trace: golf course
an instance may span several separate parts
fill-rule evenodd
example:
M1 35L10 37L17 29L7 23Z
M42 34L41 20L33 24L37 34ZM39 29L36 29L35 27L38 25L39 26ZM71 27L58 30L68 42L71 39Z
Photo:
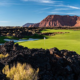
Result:
M25 47L32 48L30 49L35 48L40 48L49 49L55 47L56 47L61 50L62 49L67 49L68 50L78 52L76 53L80 54L80 48L79 50L80 46L80 30L72 30L58 29L44 29L46 30L42 30L41 33L48 33L59 32L63 32L63 34L58 34L50 36L45 36L46 39L42 39L34 41L28 41L22 42L18 42L20 46L21 45Z

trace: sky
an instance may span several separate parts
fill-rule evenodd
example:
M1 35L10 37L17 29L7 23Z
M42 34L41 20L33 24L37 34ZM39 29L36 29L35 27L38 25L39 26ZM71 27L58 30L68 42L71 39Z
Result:
M27 23L37 23L44 19L45 18L49 15L68 15L72 16L77 15L75 16L80 16L80 0L0 0L0 26L21 26Z

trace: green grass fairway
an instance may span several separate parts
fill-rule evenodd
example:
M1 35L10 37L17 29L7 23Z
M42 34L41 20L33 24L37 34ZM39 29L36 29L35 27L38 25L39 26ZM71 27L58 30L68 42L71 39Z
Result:
M79 55L80 53L80 30L60 30L48 29L40 32L43 32L41 33L48 32L70 32L68 33L62 34L58 34L54 36L45 36L49 38L48 39L44 39L46 40L42 39L34 41L18 42L20 43L18 44L29 48L40 48L49 49L55 47L56 47L61 50L61 49L65 49L73 51L76 51Z

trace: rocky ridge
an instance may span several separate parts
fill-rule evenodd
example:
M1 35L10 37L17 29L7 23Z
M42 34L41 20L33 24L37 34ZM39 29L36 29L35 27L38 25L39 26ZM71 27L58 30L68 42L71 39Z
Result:
M76 16L71 16L67 15L63 16L59 15L50 15L48 16L39 23L28 26L31 27L80 27L80 17Z
M23 25L23 27L30 27L28 26L35 24L33 23L25 23L27 24Z

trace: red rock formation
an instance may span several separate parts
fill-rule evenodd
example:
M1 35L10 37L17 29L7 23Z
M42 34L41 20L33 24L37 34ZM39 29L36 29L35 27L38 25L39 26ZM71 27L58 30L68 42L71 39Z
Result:
M28 26L31 27L60 27L58 26L62 27L71 26L77 27L80 27L80 17L76 16L71 16L67 15L63 16L57 15L50 15L48 16L39 23L32 25Z
M30 25L29 27L39 27L39 23L35 23L37 24Z
M75 25L73 26L77 27L80 27L80 17L78 17Z

